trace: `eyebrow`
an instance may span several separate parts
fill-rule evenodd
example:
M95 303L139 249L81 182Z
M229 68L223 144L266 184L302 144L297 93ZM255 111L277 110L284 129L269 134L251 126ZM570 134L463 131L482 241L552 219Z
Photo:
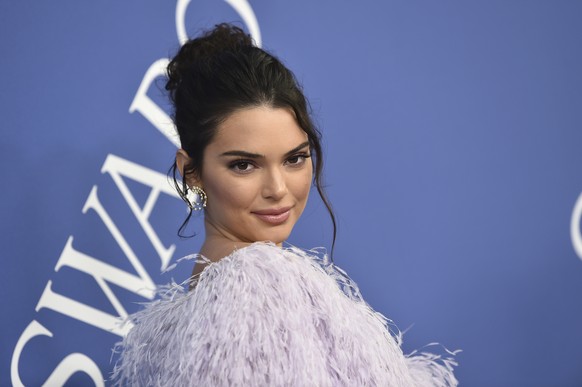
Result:
M231 150L233 151L228 151L221 154L220 156L236 156L249 158L254 159L259 158L263 158L266 156L259 154L254 153L238 150ZM307 141L285 153L285 157L289 156L306 147L309 146L309 142Z

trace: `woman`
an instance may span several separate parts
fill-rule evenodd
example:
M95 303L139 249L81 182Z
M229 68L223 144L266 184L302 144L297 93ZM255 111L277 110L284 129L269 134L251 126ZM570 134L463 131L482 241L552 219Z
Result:
M177 153L173 171L176 188L191 210L183 228L194 210L203 210L206 235L188 292L175 287L134 317L136 325L123 341L121 358L114 379L120 384L142 385L267 386L429 386L457 385L451 368L456 362L433 355L404 356L400 347L400 335L391 336L385 317L371 309L361 298L356 285L338 268L311 252L281 247L304 209L313 181L332 218L335 238L335 220L321 185L322 158L319 134L310 119L305 98L292 73L273 56L252 44L251 38L238 28L223 24L198 38L187 42L168 66L168 89L175 109L174 121L179 133L182 147ZM181 185L176 179L176 170L183 176Z

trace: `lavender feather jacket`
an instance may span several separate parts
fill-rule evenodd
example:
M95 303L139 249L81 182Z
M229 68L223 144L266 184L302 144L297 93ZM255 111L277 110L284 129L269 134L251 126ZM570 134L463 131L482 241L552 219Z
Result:
M364 302L356 285L343 271L318 254L293 248L283 249L271 244L256 243L207 266L199 277L196 287L188 292L178 285L162 293L162 299L149 303L145 309L133 316L135 326L120 344L121 354L113 376L117 385L150 386L452 386L458 385L451 368L457 364L452 358L424 353L405 356L402 351L400 334L391 335L387 319Z

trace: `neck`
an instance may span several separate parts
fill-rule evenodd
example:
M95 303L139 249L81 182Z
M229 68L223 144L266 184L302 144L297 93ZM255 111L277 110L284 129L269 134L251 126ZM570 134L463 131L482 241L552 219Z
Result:
M234 250L242 248L248 246L253 243L249 242L233 241L233 240L219 236L212 235L208 236L208 234L201 248L200 253L211 261L216 262L226 256L230 255Z
M205 216L205 221L204 221L206 237L200 250L200 254L207 258L212 262L216 262L229 255L234 251L250 245L256 241L243 241L228 233L222 230L214 224L208 216ZM200 263L196 263L192 273L193 276L202 272L206 264ZM282 243L277 243L277 246L281 247Z
M201 254L213 262L218 261L224 257L230 255L233 251L250 245L253 241L242 241L234 235L232 235L216 226L212 221L209 216L205 216L204 226L205 224L205 239L200 251Z
M250 245L253 242L247 242L239 241L234 237L222 232L205 216L205 232L206 236L203 244L200 250L200 254L207 258L212 262L216 262L229 255L236 250ZM203 263L196 263L192 272L192 276L200 274L207 265Z

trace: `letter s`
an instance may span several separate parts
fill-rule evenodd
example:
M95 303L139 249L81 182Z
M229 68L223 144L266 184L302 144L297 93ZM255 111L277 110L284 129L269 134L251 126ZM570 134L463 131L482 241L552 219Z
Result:
M83 372L90 376L97 387L104 387L104 380L100 370L97 366L90 358L83 354L79 353L73 353L64 358L50 376L42 385L47 386L64 385L68 378L77 372ZM33 338L40 335L44 336L53 337L52 333L37 321L33 320L24 331L17 342L11 361L11 382L14 387L24 387L19 375L18 368L20 357L25 345Z

